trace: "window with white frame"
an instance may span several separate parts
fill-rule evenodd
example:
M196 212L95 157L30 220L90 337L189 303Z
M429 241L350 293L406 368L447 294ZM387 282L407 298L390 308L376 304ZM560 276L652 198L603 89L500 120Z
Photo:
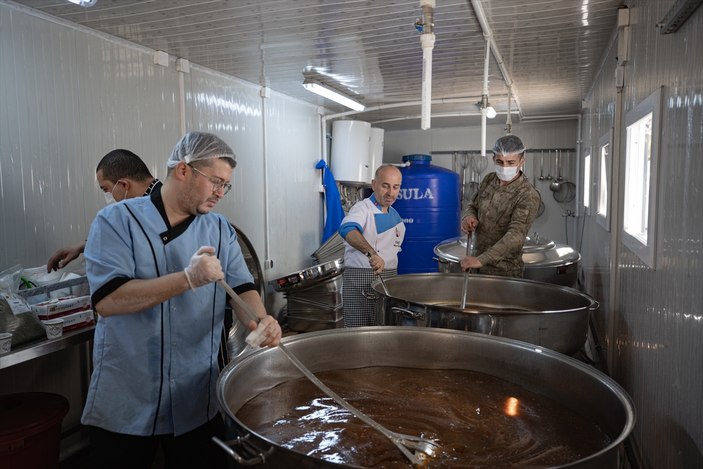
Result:
M661 117L661 97L662 93L660 88L626 114L626 120L625 182L624 191L623 226L623 242L629 248L645 263L652 268L656 268L656 241L657 190L660 127Z
M612 161L611 157L612 131L610 131L599 139L597 189L596 220L602 227L609 231L610 229L610 213L609 208L610 200Z
M583 200L584 212L587 216L590 212L591 188L591 155L590 150L586 154L584 158L584 166L582 186L583 188Z

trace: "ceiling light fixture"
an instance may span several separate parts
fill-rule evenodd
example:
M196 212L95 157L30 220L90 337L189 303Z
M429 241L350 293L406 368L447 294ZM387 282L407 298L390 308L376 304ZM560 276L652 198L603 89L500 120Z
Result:
M483 113L484 108L485 110L487 118L492 119L496 117L497 113L493 106L489 104L487 95L483 95L481 101L477 102L476 105Z
M71 3L84 7L90 7L94 5L98 1L96 0L67 0Z
M306 78L303 83L304 88L325 98L329 99L347 107L355 111L362 111L366 108L364 105L344 95L338 91L331 88L331 86L324 84L318 80L310 78Z

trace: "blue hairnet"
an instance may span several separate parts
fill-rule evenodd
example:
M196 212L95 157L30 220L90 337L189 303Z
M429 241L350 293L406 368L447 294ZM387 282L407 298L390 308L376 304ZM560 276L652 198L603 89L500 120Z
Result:
M168 168L172 168L182 161L188 164L198 161L217 158L230 158L233 163L233 168L236 164L236 156L231 148L220 138L213 134L193 131L186 134L175 146L167 163Z
M499 138L496 142L493 148L493 153L505 156L515 154L521 154L526 150L524 145L521 140L516 136L512 135L508 135Z

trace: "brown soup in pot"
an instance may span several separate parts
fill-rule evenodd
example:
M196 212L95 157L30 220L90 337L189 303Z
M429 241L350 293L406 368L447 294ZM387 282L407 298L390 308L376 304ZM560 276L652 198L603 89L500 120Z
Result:
M544 467L563 465L596 453L610 443L610 438L588 419L545 397L503 380L481 373L464 370L428 370L391 367L370 367L350 370L335 370L316 373L317 377L351 404L390 430L435 440L440 448L428 462L429 467L445 468L468 467ZM339 406L304 377L286 382L259 395L245 404L237 413L238 419L251 430L283 447L332 463L381 468L403 468L412 466L394 444Z

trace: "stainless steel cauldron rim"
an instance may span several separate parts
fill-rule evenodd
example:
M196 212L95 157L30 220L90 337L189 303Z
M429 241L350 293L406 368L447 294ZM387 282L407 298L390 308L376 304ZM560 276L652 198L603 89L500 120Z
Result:
M578 263L581 259L580 253L568 245L562 244L558 244L551 240L546 240L546 243L540 242L545 239L538 237L536 242L528 235L522 249L523 259L527 267L551 267ZM449 238L434 246L433 251L439 262L458 264L465 255L467 242L467 235L462 235L457 237Z
M304 348L306 343L322 340L336 344L335 336L343 334L359 334L365 342L371 340L376 336L391 335L395 340L390 344L409 343L416 344L418 339L430 337L438 341L445 339L462 338L475 342L476 349L495 348L506 350L517 350L545 363L550 361L573 369L601 383L623 407L625 423L617 436L611 436L611 443L600 451L584 458L559 467L579 466L590 460L596 460L607 453L613 451L628 438L635 425L636 415L634 404L627 392L613 379L593 367L561 353L529 343L507 338L457 330L434 328L419 328L412 326L369 326L350 329L336 329L317 331L283 338L282 340L293 354L299 348ZM256 350L227 365L219 375L216 387L217 403L220 410L244 428L249 428L236 417L236 412L226 406L225 387L231 376L243 367L256 367L255 362L260 361L266 362L266 358L288 361L284 354L274 347ZM307 362L304 357L299 357L313 372L331 369L350 369L374 366L403 366L396 363L390 363L394 357L392 353L375 353L371 361L346 368L338 366L327 367L319 370ZM303 376L292 364L287 363L289 372L287 378L276 377L282 382ZM510 377L503 377L504 370L479 370L477 365L475 371L480 371L510 381ZM322 360L334 360L334 354L323 354L315 353L314 357L327 357ZM272 446L277 446L278 443L262 436L256 436ZM427 366L418 369L453 369ZM259 389L254 395L267 390Z
M552 269L560 267L567 267L580 264L582 257L579 253L577 257L572 260L568 261L564 261L560 259L549 261L537 261L533 262L528 259L522 258L526 269L532 270L539 269Z
M599 309L599 303L589 295L576 289L561 285L529 279L480 274L468 274L469 278L469 285L471 285L471 278L480 279L492 279L496 281L528 285L532 284L537 287L583 298L589 304L583 306L592 311ZM428 280L439 278L456 277L463 279L464 274L460 273L450 273L434 272L432 273L410 274L402 274L385 280L386 286L391 294L392 292L391 283L407 278L425 278ZM392 295L386 295L381 280L377 279L372 282L371 286L378 296L384 297L388 296L397 299L414 303L419 303L418 301L397 296ZM582 309L582 307L577 308L552 310L540 310L540 313L547 314L561 314ZM455 312L466 312L458 307L442 305L432 305L433 309ZM498 311L492 310L490 314L502 314ZM514 311L506 311L506 313L514 313Z

